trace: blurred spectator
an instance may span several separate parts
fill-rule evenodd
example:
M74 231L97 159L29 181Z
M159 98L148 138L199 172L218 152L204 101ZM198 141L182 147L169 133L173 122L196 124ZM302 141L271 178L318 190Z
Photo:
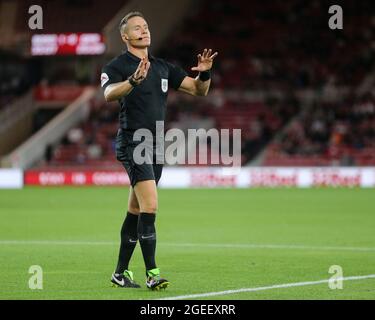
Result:
M68 141L69 143L73 144L77 144L82 141L83 137L83 132L81 128L73 128L69 130L67 135Z

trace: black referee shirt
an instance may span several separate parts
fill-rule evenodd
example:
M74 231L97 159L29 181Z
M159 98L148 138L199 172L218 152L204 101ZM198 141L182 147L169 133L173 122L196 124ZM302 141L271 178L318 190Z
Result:
M155 134L156 126L156 121L164 121L165 117L167 99L169 87L177 90L180 86L183 80L187 75L185 71L179 67L158 58L149 55L149 60L151 64L146 78L140 85L135 87L127 96L122 97L119 101L121 107L119 118L121 128L132 131L142 128L150 129ZM127 50L126 52L113 59L102 69L101 80L101 85L104 90L108 85L124 81L135 72L141 60Z

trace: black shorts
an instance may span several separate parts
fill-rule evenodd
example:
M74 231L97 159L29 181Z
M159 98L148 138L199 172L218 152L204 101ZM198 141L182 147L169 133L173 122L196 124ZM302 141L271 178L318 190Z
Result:
M159 181L162 173L163 164L156 164L155 147L154 145L153 150L154 148L153 157L153 164L137 164L133 158L133 154L135 147L141 142L133 141L133 132L119 128L116 138L116 156L117 160L121 162L125 169L128 174L132 187L134 187L137 182L147 180L155 180L157 185Z

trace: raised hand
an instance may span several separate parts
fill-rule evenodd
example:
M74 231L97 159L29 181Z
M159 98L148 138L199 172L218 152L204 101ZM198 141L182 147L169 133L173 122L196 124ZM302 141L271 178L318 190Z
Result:
M211 49L204 49L203 53L197 55L198 61L198 63L196 67L192 67L191 70L194 71L202 72L207 71L211 69L213 64L213 59L218 55L218 51L213 54Z
M149 68L150 68L150 63L147 58L142 58L137 68L137 69L133 75L133 80L137 82L138 83L142 82L147 76Z

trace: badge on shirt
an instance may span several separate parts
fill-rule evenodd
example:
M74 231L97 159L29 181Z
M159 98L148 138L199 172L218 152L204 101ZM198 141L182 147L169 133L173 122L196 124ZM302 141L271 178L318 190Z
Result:
M168 90L168 79L161 79L161 88L164 93L166 93Z
M102 73L101 76L101 86L103 87L105 83L109 81L109 78L107 74L106 73Z

